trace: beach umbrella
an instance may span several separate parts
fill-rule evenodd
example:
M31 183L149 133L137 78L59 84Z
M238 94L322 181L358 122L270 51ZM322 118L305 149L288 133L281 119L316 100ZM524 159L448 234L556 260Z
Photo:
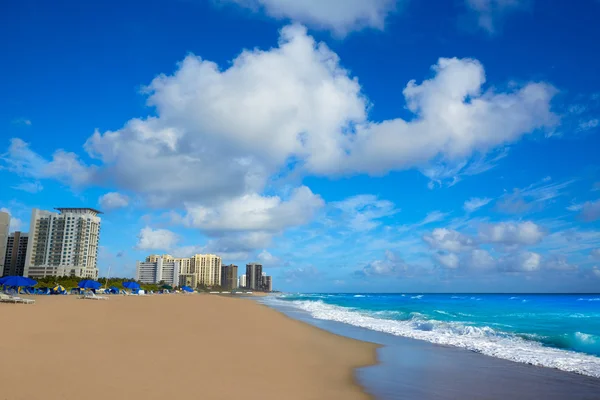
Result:
M61 294L66 292L65 288L59 284L57 284L52 290L53 293L57 294Z
M92 289L96 290L100 288L102 285L102 284L96 281L92 280L83 280L78 283L78 287L82 289Z
M6 277L0 278L0 284L5 286L18 287L25 287L37 285L37 281L26 277L20 276L8 276Z
M123 287L124 287L131 290L138 290L140 289L140 285L136 282L132 281L126 281L128 282L123 282Z
M187 292L193 292L193 289L191 287L187 286L182 286L181 289Z
M119 294L120 290L120 289L114 286L111 286L109 289L112 294Z

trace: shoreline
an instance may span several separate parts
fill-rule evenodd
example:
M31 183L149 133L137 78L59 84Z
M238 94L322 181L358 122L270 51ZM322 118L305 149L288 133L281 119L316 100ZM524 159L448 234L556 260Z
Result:
M81 300L73 296L36 296L34 306L0 304L0 309L5 319L5 328L0 346L0 374L4 377L3 398L10 399L44 398L49 399L77 399L83 395L91 400L115 396L122 398L142 397L146 399L158 399L182 397L220 399L239 397L250 399L366 399L374 399L357 380L355 370L377 364L377 345L335 334L287 316L254 300L226 296L170 295L149 296L111 296L108 301Z
M380 332L340 322L313 318L309 313L291 306L266 304L290 317L318 327L324 330L357 340L378 344L378 363L370 367L357 369L357 376L360 384L378 400L414 399L427 400L448 400L452 399L471 400L479 400L484 398L488 400L528 400L534 398L541 398L549 400L562 400L566 398L577 400L597 399L600 392L600 379L575 373L502 359L456 347L432 343L427 341Z

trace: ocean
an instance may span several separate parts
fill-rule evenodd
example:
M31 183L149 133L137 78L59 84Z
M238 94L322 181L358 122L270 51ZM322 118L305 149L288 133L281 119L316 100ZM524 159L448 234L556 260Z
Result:
M484 294L350 294L285 294L268 297L263 300L267 305L291 307L304 312L312 318L338 322L374 331L461 348L501 359L557 369L600 378L600 295Z

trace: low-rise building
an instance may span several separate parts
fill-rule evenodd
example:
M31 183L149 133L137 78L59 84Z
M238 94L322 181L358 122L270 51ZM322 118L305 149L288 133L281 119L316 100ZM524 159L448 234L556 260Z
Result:
M136 280L143 283L150 284L155 284L164 283L173 286L179 286L180 270L180 266L178 261L175 261L171 258L159 256L159 257L151 259L155 261L136 262Z

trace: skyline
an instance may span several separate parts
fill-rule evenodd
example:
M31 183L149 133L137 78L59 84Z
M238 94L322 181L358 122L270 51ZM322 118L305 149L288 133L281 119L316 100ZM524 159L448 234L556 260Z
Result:
M270 271L280 291L379 292L597 292L600 285L600 178L597 154L600 147L600 78L597 74L599 29L592 16L600 11L600 3L592 0L571 4L560 0L548 8L538 1L467 0L427 7L427 2L380 0L369 2L305 2L295 7L288 0L223 1L149 1L142 7L134 1L83 4L73 1L56 5L32 0L10 3L0 22L0 34L8 40L1 46L7 60L0 68L6 80L0 105L0 182L0 209L12 213L11 230L27 231L31 208L88 207L103 210L98 266L101 275L135 276L135 262L149 252L184 257L197 253L219 254L227 265L259 262Z

